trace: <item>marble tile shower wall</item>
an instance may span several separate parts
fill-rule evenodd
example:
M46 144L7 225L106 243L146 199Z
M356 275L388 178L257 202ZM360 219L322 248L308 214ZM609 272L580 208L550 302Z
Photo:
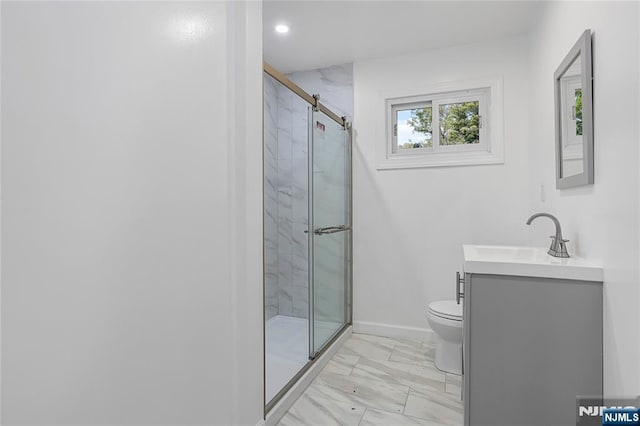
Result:
M343 64L315 70L295 72L287 76L310 94L320 94L320 101L331 110L340 116L345 116L349 119L353 119L353 105L354 101L353 94L353 64Z
M288 89L265 75L265 173L265 280L266 320L277 314L304 318L308 318L308 247L306 230L308 225L308 169L309 105ZM353 94L352 63L318 70L291 73L288 77L309 93L320 93L322 102L339 115L353 116Z
M277 158L278 176L278 313L282 315L304 318L308 317L308 235L304 232L308 225L308 167L307 163L308 143L308 123L309 105L288 89L279 84L278 89L278 154Z
M278 284L278 181L277 152L277 82L268 76L264 74L264 185L264 232L265 244L264 248L265 272L265 321L278 314L278 302L277 298Z

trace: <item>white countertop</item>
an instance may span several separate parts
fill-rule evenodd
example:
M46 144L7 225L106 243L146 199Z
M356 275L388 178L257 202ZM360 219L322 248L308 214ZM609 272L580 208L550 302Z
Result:
M510 275L589 281L603 281L603 268L599 265L584 259L574 256L567 258L556 258L547 253L548 248L477 245L463 245L464 257L464 271L468 273Z

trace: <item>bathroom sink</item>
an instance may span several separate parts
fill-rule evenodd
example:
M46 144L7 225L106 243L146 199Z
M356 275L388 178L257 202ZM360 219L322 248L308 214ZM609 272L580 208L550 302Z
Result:
M559 258L551 256L547 253L548 248L509 246L472 245L463 245L464 257L464 271L468 273L510 275L593 281L603 281L603 268L596 263L574 256L567 258Z

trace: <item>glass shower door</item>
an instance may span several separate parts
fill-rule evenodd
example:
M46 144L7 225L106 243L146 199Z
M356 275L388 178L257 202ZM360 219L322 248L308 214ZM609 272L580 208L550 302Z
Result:
M310 287L312 304L310 311L310 356L313 357L347 324L349 315L350 262L351 226L350 217L351 181L350 132L320 111L313 111L311 118L311 146L309 160L310 198L310 223L311 235L309 259L311 287Z

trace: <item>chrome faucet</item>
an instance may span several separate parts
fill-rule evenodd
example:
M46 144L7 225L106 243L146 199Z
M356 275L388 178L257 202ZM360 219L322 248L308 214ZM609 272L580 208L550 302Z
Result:
M548 251L548 254L555 257L564 258L568 258L570 257L566 249L565 243L569 241L562 238L561 227L560 223L557 218L550 214L546 213L538 213L533 215L527 220L526 224L530 225L534 219L542 216L550 218L554 222L555 228L555 236L551 236L552 240L551 245Z

